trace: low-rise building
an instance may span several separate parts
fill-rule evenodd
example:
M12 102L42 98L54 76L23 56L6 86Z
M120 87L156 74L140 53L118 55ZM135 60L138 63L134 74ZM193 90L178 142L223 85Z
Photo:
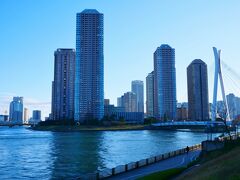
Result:
M33 117L29 119L29 124L36 124L40 122L41 120L41 111L39 110L33 110L32 116Z
M144 113L142 112L113 112L112 115L114 115L116 120L123 120L127 123L132 124L142 124L144 121Z
M104 114L105 118L106 116L110 117L113 116L114 118L114 120L118 121L123 120L127 123L138 123L136 124L143 123L144 121L144 113L142 112L126 112L124 107L116 107L113 105L109 104L104 106Z
M188 109L187 108L182 106L183 107L178 107L177 110L177 120L182 121L183 120L187 120L188 118Z
M0 115L0 121L8 121L9 117L8 115Z

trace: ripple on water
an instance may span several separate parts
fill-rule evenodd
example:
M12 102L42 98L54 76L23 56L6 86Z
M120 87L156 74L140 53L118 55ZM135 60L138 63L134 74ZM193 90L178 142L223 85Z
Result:
M0 128L0 179L33 179L41 177L41 179L47 179L76 178L81 174L93 172L107 167L109 168L146 158L150 156L159 154L190 145L196 144L206 139L206 135L201 133L183 132L157 131L124 131L88 132L58 133L39 131L34 131L21 127L16 127L12 128Z

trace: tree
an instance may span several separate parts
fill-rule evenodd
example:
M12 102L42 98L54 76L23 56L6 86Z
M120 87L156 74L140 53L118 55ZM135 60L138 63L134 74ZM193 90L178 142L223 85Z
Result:
M124 117L120 116L122 117L119 117L119 121L121 124L125 124L125 120Z
M159 121L154 117L149 117L144 119L144 124L149 124L156 123Z
M115 121L116 117L115 113L114 115L113 113L110 117L111 122L112 121Z

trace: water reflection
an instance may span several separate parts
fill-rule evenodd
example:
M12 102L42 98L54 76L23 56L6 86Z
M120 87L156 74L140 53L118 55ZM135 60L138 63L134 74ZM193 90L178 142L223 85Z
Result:
M147 131L123 131L125 132L120 131L108 132L103 133L103 135L101 151L99 152L104 165L109 168L116 167L114 166L124 164L159 154L167 152L184 147L188 145L193 145L199 143L203 140L205 140L205 135L200 134L196 133L183 132L171 131L151 131L145 130Z
M56 133L50 132L32 131L23 127L5 128L0 127L0 179L31 179L35 178L48 179L69 179L78 177L82 174L96 171L107 167L109 168L135 161L159 154L171 151L180 148L199 143L203 140L206 140L206 134L202 133L170 131L123 131L89 132L78 132L66 133L60 132Z
M53 144L51 156L54 157L53 167L52 172L52 179L67 178L75 178L82 174L82 173L93 172L100 166L102 166L102 162L99 153L102 146L102 132L83 132L79 133L53 133Z

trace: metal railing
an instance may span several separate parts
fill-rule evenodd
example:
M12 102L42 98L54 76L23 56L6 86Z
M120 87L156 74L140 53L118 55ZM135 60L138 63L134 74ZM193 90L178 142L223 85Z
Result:
M186 126L184 125L193 126L202 126L217 125L224 125L224 123L222 122L214 121L216 122L210 121L174 121L170 122L161 122L152 124L152 126L157 126L155 127L162 126Z
M181 148L183 149L180 149L166 153L151 157L134 162L130 162L130 163L124 165L120 165L111 169L107 168L104 169L95 173L85 175L89 177L84 177L87 179L93 179L95 180L108 178L115 175L119 174L136 169L145 166L159 162L166 159L180 155L186 153L186 148ZM197 144L193 146L189 146L189 151L193 151L199 149L201 149L201 144Z

